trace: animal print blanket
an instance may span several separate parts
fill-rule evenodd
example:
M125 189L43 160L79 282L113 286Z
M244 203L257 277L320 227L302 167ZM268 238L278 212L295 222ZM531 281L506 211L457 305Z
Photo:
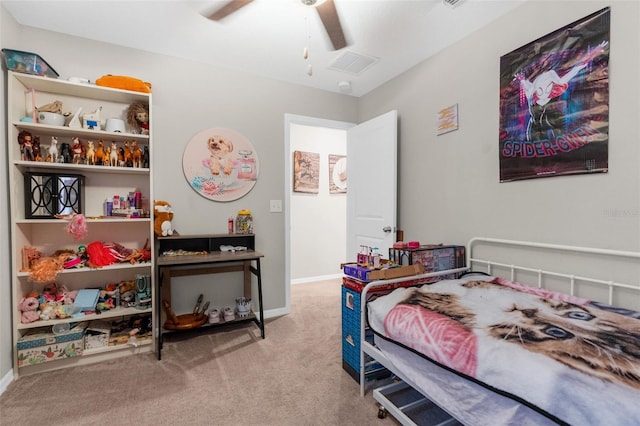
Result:
M640 424L640 313L614 308L584 299L527 286L498 278L475 275L456 280L447 280L417 288L399 289L368 304L370 325L376 333L490 389L520 401L560 423L577 424Z

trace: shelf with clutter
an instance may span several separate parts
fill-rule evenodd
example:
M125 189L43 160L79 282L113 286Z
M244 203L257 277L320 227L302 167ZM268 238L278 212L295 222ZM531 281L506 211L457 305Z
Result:
M151 294L155 272L153 226L149 204L152 199L152 168L151 93L103 86L83 81L70 81L11 71L7 72L8 155L13 263L12 292L15 378L22 375L110 359L129 354L153 350L154 299ZM97 297L94 303L77 307L72 295L88 293ZM134 290L123 290L124 283L134 283ZM42 338L53 345L39 348ZM103 331L106 327L110 337L105 340ZM38 348L28 354L23 351Z

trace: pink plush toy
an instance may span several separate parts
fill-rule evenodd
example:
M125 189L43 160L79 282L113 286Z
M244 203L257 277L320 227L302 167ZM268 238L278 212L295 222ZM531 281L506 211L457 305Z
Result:
M21 322L25 324L33 322L39 320L39 315L37 311L39 305L38 300L34 297L25 297L21 299L18 308L22 313Z

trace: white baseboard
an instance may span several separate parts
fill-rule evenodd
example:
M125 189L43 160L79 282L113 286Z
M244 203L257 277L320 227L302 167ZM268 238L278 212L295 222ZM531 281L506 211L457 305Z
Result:
M265 319L268 319L286 315L290 314L290 309L283 307L284 308L280 308L268 310L264 312L264 315Z
M320 281L334 279L343 277L343 273L338 273L338 274L319 276L294 279L291 280L291 285L294 285Z
M11 368L0 381L0 395L2 395L9 385L14 379L13 371Z

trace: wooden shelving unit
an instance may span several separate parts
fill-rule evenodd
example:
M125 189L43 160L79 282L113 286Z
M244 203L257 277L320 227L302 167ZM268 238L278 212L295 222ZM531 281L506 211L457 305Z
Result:
M125 133L47 125L22 120L26 117L34 117L33 108L58 100L63 103L63 112L91 112L101 108L102 119L115 117L124 119L129 105L136 102L149 105L149 116L152 117L152 98L149 94L77 83L8 71L7 78L8 150L12 240L12 289L14 357L14 377L34 373L101 361L135 353L152 351L156 343L155 336L137 346L123 345L86 350L79 356L44 362L39 364L19 366L17 343L26 332L50 330L56 324L71 324L81 321L118 320L140 315L151 315L155 324L155 305L145 309L121 307L82 317L37 321L23 325L18 307L20 300L32 290L41 291L44 285L30 281L30 274L23 265L22 254L23 247L34 247L46 257L61 249L75 250L94 241L115 242L127 248L142 249L146 243L152 252L151 260L141 263L118 263L100 268L63 269L56 277L56 284L75 290L86 288L104 288L105 284L134 279L138 275L150 276L151 285L155 279L153 222L150 218L104 217L104 200L116 194L124 195L138 189L152 206L152 131L147 135L132 133L130 128ZM84 175L84 212L88 228L88 237L77 242L65 231L67 221L53 218L31 219L27 217L25 202L32 195L25 193L25 174L33 172ZM114 142L121 147L125 142L134 140L149 152L149 166L142 168L24 160L17 137L21 131L27 131L40 140L42 153L46 153L53 136L61 143L70 143L76 137L86 144L90 140L96 143L101 139L107 147Z

